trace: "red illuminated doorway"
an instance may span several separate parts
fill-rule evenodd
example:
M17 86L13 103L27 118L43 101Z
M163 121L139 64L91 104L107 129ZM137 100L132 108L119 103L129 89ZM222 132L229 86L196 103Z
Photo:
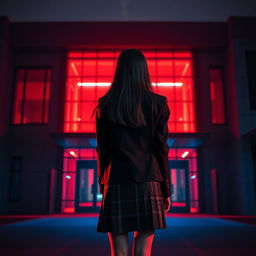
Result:
M99 192L99 186L97 180L97 160L77 160L76 174L75 197L75 212L98 212L101 202L102 196ZM190 213L190 198L189 175L189 160L169 160L169 172L171 183L171 196L172 206L169 212L184 213Z
M101 199L102 195L99 192L99 186L97 180L97 161L95 160L77 160L76 173L77 173L76 177L75 194L75 212L97 212L99 208L101 203Z
M170 212L177 212L181 213L190 212L190 198L189 177L189 164L188 160L169 160L169 166L170 174L169 172L171 183L171 196L172 206L170 210Z

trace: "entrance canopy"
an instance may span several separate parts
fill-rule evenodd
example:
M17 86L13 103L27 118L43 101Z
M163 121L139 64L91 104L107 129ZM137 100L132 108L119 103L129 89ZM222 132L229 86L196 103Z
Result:
M95 148L96 146L96 134L94 133L50 133L50 135L54 142L58 145L62 147L80 147ZM169 135L168 142L169 147L173 147L182 148L186 147L189 148L195 148L200 146L205 143L209 136L209 133L173 133Z

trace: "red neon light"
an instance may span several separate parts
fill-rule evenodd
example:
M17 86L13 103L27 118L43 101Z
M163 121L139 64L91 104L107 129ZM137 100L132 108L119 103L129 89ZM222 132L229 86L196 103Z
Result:
M197 211L198 213L197 208L191 207L190 210L191 213L197 213Z
M186 203L184 202L172 202L172 206L175 207L186 207Z
M96 83L98 82L93 83L87 82L78 82L77 85L80 86L104 86L108 87L112 84L109 82L100 82ZM167 82L163 83L152 83L152 86L183 86L183 83L179 82Z
M112 81L115 69L116 61L120 50L82 50L80 51L73 51L69 52L68 57L66 87L65 109L64 120L64 132L95 132L95 120L90 118L92 112L97 103L97 99L105 94ZM142 50L147 60L150 75L152 82L153 90L157 93L167 96L169 106L171 110L171 114L168 125L170 132L196 132L194 104L194 90L191 53L188 51L146 50Z
M91 202L83 202L79 203L79 206L82 207L92 207L93 205L93 203Z
M69 208L65 208L63 209L63 213L74 213L75 212L75 208L73 207L74 208L71 207Z

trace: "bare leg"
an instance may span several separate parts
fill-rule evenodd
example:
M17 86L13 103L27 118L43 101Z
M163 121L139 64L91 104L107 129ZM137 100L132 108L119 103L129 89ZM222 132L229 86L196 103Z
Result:
M108 236L110 244L111 252L111 256L128 256L129 254L128 234L128 232L119 233L117 234L108 232Z
M150 230L146 231L135 231L134 234L134 241L132 251L132 255L135 256L150 256L151 254L152 245L154 237L154 230Z

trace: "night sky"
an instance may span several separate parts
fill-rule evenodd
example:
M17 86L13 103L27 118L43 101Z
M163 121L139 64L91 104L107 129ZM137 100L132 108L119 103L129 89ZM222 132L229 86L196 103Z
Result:
M39 1L31 0L0 0L0 16L8 16L11 21L100 21L226 21L229 16L256 16L256 0L213 0L209 1L203 0L141 0L58 0L43 0Z

